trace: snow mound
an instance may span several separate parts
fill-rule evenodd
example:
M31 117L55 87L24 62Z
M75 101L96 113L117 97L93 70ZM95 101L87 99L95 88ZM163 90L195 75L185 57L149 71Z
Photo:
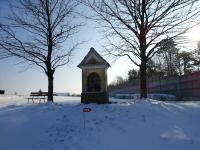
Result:
M176 101L176 96L169 94L164 94L154 93L150 93L152 94L148 94L147 96L149 99L153 99L163 101ZM136 100L140 98L140 94L117 94L113 97L120 99L129 99Z
M179 140L190 140L190 139L181 128L176 127L175 129L167 131L167 132L161 134L161 138L166 139L164 140L169 139L174 140L172 139Z

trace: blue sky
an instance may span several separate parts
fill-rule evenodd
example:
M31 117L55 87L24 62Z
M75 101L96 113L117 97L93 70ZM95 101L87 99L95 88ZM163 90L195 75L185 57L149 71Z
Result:
M100 46L102 43L101 41L102 37L101 33L95 28L95 23L91 21L87 21L87 23L76 36L76 39L82 41L87 41L82 45L73 53L72 62L67 65L57 69L54 78L54 88L55 92L64 92L77 93L81 93L81 70L77 66L90 49L92 46L101 54L104 49ZM0 60L1 69L0 70L0 89L4 89L8 93L12 93L17 92L20 94L27 94L33 91L37 91L40 89L47 92L47 77L42 71L37 68L30 69L25 71L23 64L17 65L18 60L17 62L16 58L12 58L8 59ZM126 76L128 70L134 67L128 58L121 58L116 61L107 61L111 64L111 68L108 69L108 83L114 80L115 76ZM0 0L0 16L4 16L8 11L8 1L4 0Z

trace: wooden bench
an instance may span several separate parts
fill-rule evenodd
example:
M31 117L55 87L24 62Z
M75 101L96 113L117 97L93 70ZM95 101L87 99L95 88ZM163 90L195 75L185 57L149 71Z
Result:
M27 103L31 102L30 101L31 99L32 101L32 103L39 102L37 103L41 103L43 99L44 104L46 99L47 99L48 93L49 92L32 92L31 91L30 96L31 97L27 98L28 102Z

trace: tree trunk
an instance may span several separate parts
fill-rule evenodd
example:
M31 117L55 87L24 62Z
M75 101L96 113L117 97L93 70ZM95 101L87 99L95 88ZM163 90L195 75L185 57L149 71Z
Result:
M187 61L183 60L183 63L184 75L186 74L186 62Z
M54 76L53 78L53 73L49 73L47 74L48 78L48 100L47 98L48 102L53 102L53 82Z
M141 62L140 71L140 98L147 98L147 71L146 73L147 67L147 62L145 58L143 58Z
M49 1L47 0L45 2L46 7L47 23L47 37L48 41L47 39L48 50L48 54L46 62L47 69L48 83L48 102L53 102L53 77L54 71L52 70L52 66L51 62L53 47L53 39L52 34L53 36L52 32L53 34L51 18L52 17L50 11L50 7L51 5Z

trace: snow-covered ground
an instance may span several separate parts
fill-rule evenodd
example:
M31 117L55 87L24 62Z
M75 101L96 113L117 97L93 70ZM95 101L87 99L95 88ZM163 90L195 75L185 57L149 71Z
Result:
M0 150L135 150L200 150L200 102L187 102L183 103L169 102L163 102L151 100L145 100L132 102L96 105L98 104L80 104L80 98L72 97L56 97L54 104L26 104L24 97L14 96L0 96ZM91 112L83 113L83 107L88 107L93 108Z
M176 101L176 96L171 94L164 94L154 93L150 93L152 94L148 94L147 97L151 99L165 101ZM115 94L114 98L115 97L121 99L138 99L140 98L140 94L139 93L137 94Z

